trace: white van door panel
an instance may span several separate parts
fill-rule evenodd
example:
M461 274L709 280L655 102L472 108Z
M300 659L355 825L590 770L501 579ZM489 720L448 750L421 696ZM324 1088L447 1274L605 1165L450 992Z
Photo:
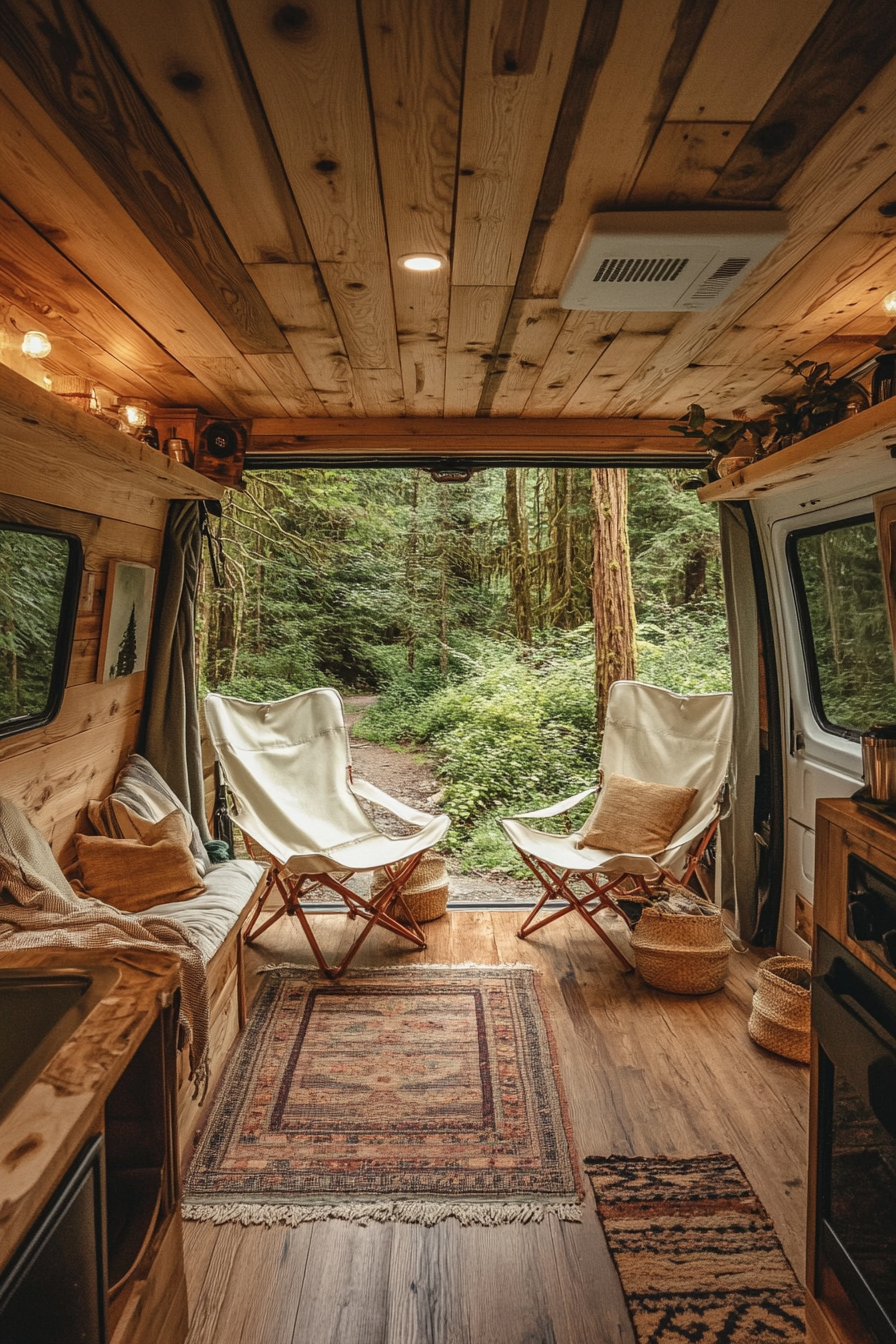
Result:
M785 858L778 946L782 952L807 957L811 955L810 945L797 933L797 896L807 905L813 903L815 803L821 797L850 797L863 783L860 742L834 731L820 721L813 704L799 609L788 550L788 538L795 532L873 515L871 493L843 497L850 486L833 477L830 482L812 482L813 499L800 500L792 493L780 498L771 497L756 501L754 515L766 565L777 646L782 722L784 728ZM853 490L869 487L861 480L853 482ZM870 488L881 488L876 480Z

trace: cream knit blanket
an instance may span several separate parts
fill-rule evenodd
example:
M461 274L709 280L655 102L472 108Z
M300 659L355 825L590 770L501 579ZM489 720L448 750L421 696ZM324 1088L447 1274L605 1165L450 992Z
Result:
M189 1045L191 1074L197 1096L204 1092L207 1076L208 1009L206 977L201 954L186 928L176 920L148 913L129 914L96 899L78 897L64 875L46 841L13 802L0 798L0 948L70 947L111 950L138 946L175 954L180 960L181 1005L181 1028Z

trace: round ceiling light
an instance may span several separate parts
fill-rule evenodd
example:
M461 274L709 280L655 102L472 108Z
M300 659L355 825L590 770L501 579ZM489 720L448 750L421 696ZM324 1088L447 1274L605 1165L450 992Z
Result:
M890 316L896 317L896 289L887 294L882 301L882 305L886 313Z
M419 272L428 272L435 271L441 268L443 264L442 258L434 254L420 254L408 254L399 258L399 263L409 270Z

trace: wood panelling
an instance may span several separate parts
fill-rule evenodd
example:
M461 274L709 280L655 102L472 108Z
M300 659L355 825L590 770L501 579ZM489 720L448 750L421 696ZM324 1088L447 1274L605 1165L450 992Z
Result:
M792 271L804 265L814 250L861 203L896 172L896 139L890 134L896 110L896 62L891 62L864 93L862 104L852 107L782 190L775 203L787 213L788 236L717 309L678 318L656 355L631 377L613 403L611 414L625 414L655 403L662 392L678 399L680 386L692 364L699 362L705 350L724 332L732 330L751 306L766 295L773 296L774 287ZM780 315L785 322L790 315L784 304ZM717 408L728 415L730 406ZM682 397L682 412L688 402Z
M50 3L10 0L5 9L3 55L37 95L49 113L70 135L82 153L181 278L193 291L240 350L251 353L281 350L287 344L254 288L233 249L168 138L109 49L84 8L69 0L54 0Z
M58 507L0 494L0 518L78 535L84 549L85 567L76 622L73 651L62 706L57 717L47 725L0 740L0 794L17 802L47 839L64 865L73 858L71 838L85 803L108 793L120 766L137 744L146 678L143 673L101 684L95 680L109 560L134 560L159 568L167 501L158 501L154 527L143 524Z
M453 273L456 284L504 286L515 283L585 9L584 0L567 0L562 4L516 4L514 0L472 0L464 77L463 110L459 157ZM522 69L513 43L505 50L500 49L502 15L509 15L516 9L522 18L516 41L528 44L527 58Z
M58 334L76 333L90 342L92 355L116 391L125 390L130 380L145 380L151 389L145 394L149 400L161 400L185 405L206 404L212 412L226 411L226 406L170 355L45 238L5 202L0 200L0 292L28 312L31 325L45 329L55 344ZM67 372L80 373L79 367L63 365Z
M268 263L249 267L250 273L297 356L322 406L322 412L338 416L364 413L358 404L351 367L333 310L317 266Z
M0 365L0 478L7 492L28 499L64 507L75 501L88 500L98 514L155 528L163 527L167 500L174 498L220 498L224 488L137 440L109 426Z
M409 414L441 415L444 403L445 363L449 306L451 241L464 35L464 5L455 0L363 0L362 9L386 226L390 248L404 403ZM416 274L395 263L399 257L417 252L433 253L445 261L440 271ZM429 146L426 156L417 151L421 141Z
M374 142L366 93L363 46L354 4L338 0L309 9L286 5L273 13L265 0L239 0L230 7L252 70L290 184L322 272L353 368L398 369L397 337Z
M779 0L755 0L747 7L738 0L719 0L668 113L670 121L706 121L755 120L826 11L831 0L801 0L797 5L782 5Z
M221 21L222 10L210 0L142 0L136 9L108 0L96 0L90 8L115 42L127 67L155 109L195 177L243 263L313 262L313 255L238 42L234 40L231 25Z
M226 381L229 369L219 370L224 382L216 383L216 369L200 360L231 358L231 369L244 370L259 393L267 390L224 332L143 233L105 183L4 62L0 61L0 156L4 197L45 237L59 245L66 258L149 333L235 414L247 413L239 390ZM54 306L64 306L64 296L48 286L46 300Z
M661 128L647 159L628 198L628 205L676 208L702 202L749 128L747 122L667 121Z
M833 0L757 119L746 138L710 194L720 198L771 202L800 164L896 52L896 32L890 0Z
M852 367L847 337L880 335L876 295L896 254L889 207L896 203L896 32L889 0L812 0L790 7L765 0L316 0L300 5L248 0L116 4L114 0L12 0L0 47L0 183L11 237L0 241L0 294L15 321L44 319L56 346L49 367L101 381L117 393L150 388L160 401L258 417L455 418L676 417L698 393L710 411L727 415L784 381L783 361L832 354L839 367ZM788 237L717 309L694 314L584 314L560 309L557 296L592 211L685 206L719 211L769 205L787 213ZM426 276L397 264L410 252L436 253L446 264ZM855 343L856 364L874 343Z

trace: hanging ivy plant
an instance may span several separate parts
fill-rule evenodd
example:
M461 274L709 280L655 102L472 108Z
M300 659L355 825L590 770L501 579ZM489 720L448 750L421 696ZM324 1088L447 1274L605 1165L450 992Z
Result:
M707 420L705 409L697 403L691 403L682 421L668 426L671 430L696 441L697 446L713 456L715 468L721 459L735 453L739 445L741 455L757 460L842 419L853 410L864 410L870 403L869 393L859 382L848 376L832 378L830 363L807 361L796 364L788 361L785 366L792 376L801 379L802 385L792 392L766 395L761 400L774 411L766 418L753 420L745 418Z

